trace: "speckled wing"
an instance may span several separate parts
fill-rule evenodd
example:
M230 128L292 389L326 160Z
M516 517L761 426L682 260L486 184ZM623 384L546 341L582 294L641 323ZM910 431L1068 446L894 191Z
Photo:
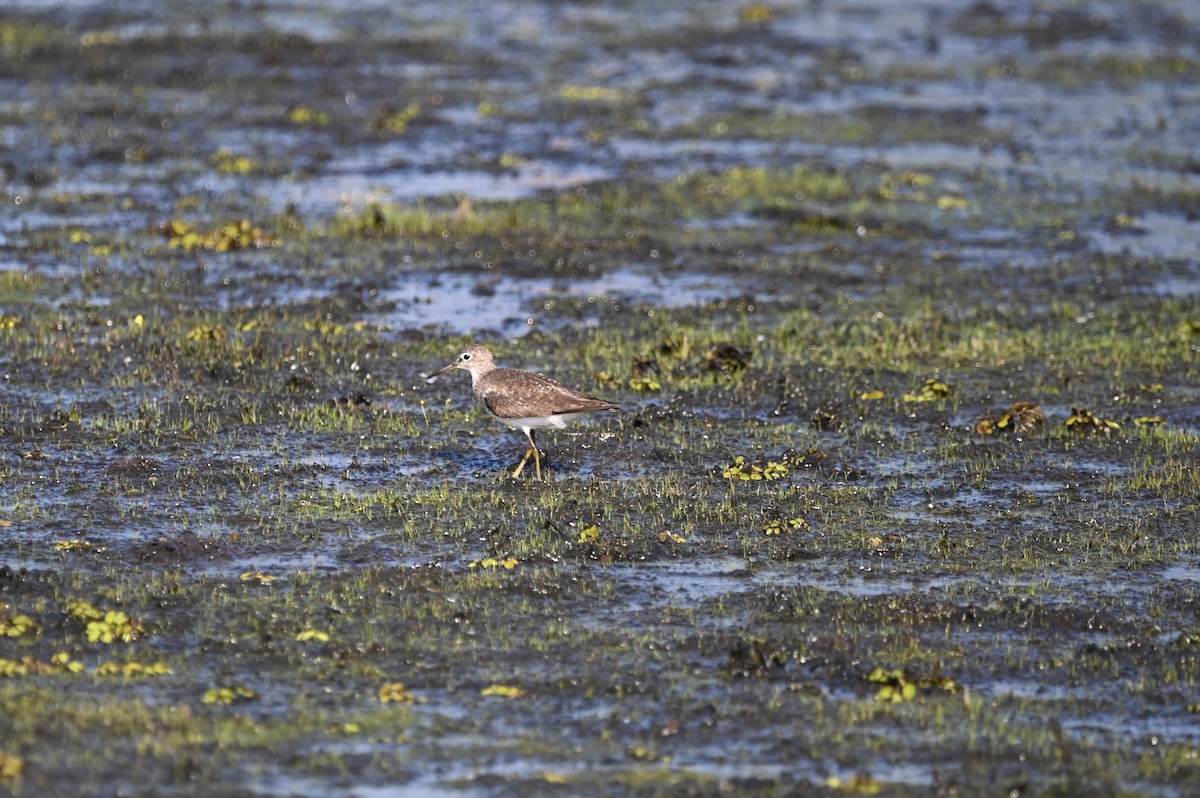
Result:
M591 397L568 388L540 374L509 369L497 369L487 374L481 381L479 395L491 413L503 419L538 417L546 417L560 414L586 412L614 408L615 404Z

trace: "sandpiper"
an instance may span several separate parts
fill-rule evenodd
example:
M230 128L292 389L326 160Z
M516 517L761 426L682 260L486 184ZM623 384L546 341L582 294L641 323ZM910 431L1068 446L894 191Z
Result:
M512 428L523 430L531 445L511 477L519 477L530 456L534 457L537 480L541 481L540 456L535 440L534 430L548 428L563 428L569 422L588 412L618 408L617 404L582 394L540 374L524 370L497 367L491 352L482 345L472 344L464 348L453 362L436 372L435 377L455 369L466 369L471 375L473 392L499 421Z

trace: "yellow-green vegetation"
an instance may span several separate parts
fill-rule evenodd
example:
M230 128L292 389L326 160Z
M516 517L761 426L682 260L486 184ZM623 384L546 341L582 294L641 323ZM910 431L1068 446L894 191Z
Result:
M34 637L41 631L40 626L27 615L21 613L8 611L8 607L0 607L0 637L18 638L23 637Z
M905 393L903 398L905 402L921 402L932 401L946 398L951 394L952 390L950 386L944 382L935 378L928 378L923 384L919 390L909 393Z
M260 249L278 246L281 241L253 224L247 219L240 219L225 223L207 231L196 230L188 223L179 219L171 219L160 224L159 229L170 249L178 249L188 252L195 250L207 250L220 253L246 249Z
M132 619L123 612L117 611L108 611L99 619L88 621L87 626L87 639L94 642L112 643L118 641L125 642L131 642L145 632L144 628L136 619Z
M409 4L382 4L365 17L274 9L248 27L226 3L198 23L183 4L149 4L135 26L96 5L60 31L20 8L0 22L7 97L0 124L18 156L3 160L0 458L0 790L27 795L276 791L613 795L1008 794L1163 796L1198 783L1200 488L1200 309L1196 301L1194 157L1185 105L1095 125L1079 104L1152 110L1196 81L1174 2L1015 14L1001 4L957 4L937 14L869 2L823 5L813 26L795 4L670 4L653 16L603 2L571 10L548 37L537 13L494 26ZM497 424L461 384L427 376L476 338L502 359L620 403L621 410L538 436L546 482L510 480L521 434ZM873 58L874 25L902 13L906 33ZM1058 105L1017 102L1068 86L1088 89Z
M249 156L233 152L229 150L220 149L211 158L211 162L221 173L243 175L252 172L256 167L254 160ZM171 224L180 225L183 223L176 221Z
M24 768L24 761L19 757L4 752L0 752L0 782L18 778L21 774Z
M881 686L875 696L877 701L896 703L915 700L922 692L936 690L952 693L962 692L961 686L952 678L940 675L915 677L903 669L876 667L868 676L868 681L880 684Z
M421 115L422 109L420 103L410 103L402 109L396 110L385 108L379 110L374 118L369 124L369 129L375 132L386 133L396 135L406 132L410 124Z
M85 668L84 663L72 659L68 652L60 652L53 655L48 662L42 662L30 657L25 657L17 661L6 659L0 659L0 676L11 677L71 673L79 673Z
M769 460L764 463L748 461L744 455L738 455L734 459L733 463L722 472L722 477L731 480L749 481L766 480L776 480L787 476L789 472L788 466L783 463Z
M257 692L245 686L235 685L210 688L203 695L202 700L203 704L214 704L225 705L252 701L258 698Z
M329 633L320 630L312 629L304 629L296 635L296 640L300 642L307 642L311 641L320 642L328 642L331 638Z
M492 696L508 698L522 698L526 696L525 690L515 685L501 684L495 684L482 689L480 694L484 696Z
M976 426L977 433L989 435L998 432L1010 431L1018 435L1030 434L1040 428L1045 423L1045 416L1040 406L1035 403L1026 401L1019 401L1013 403L1009 408L996 415L990 413L978 422Z
M392 682L383 685L379 688L378 695L380 703L393 703L410 704L420 702L420 698L412 694L404 684L399 682Z
M120 663L111 661L102 663L96 667L95 672L97 676L103 676L118 675L127 678L134 678L146 676L159 676L172 673L170 667L164 662L145 663L134 661Z
M0 23L0 49L7 54L16 54L36 48L64 44L67 40L67 32L61 26L47 25L19 18L17 19L7 19Z

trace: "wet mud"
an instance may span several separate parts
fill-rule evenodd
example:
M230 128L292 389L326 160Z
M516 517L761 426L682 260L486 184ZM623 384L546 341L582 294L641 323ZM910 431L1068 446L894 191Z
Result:
M1200 453L1200 16L1189 2L630 3L0 3L0 442L0 792L14 795L501 796L572 795L1192 795L1200 788L1200 549L1196 536ZM487 417L461 374L428 379L469 340L488 344L500 360L622 404L621 411L539 436L547 482L508 479L526 441Z

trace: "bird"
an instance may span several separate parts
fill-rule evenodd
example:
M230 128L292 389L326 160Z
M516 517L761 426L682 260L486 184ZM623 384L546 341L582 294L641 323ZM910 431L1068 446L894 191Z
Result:
M567 387L543 375L525 370L497 367L492 353L483 345L471 344L461 350L455 360L432 375L436 377L456 369L462 369L470 372L473 391L493 416L508 427L524 431L530 446L511 476L518 479L531 456L534 460L537 481L542 481L540 457L535 438L535 429L564 428L566 424L587 413L620 408L618 404L590 396Z

